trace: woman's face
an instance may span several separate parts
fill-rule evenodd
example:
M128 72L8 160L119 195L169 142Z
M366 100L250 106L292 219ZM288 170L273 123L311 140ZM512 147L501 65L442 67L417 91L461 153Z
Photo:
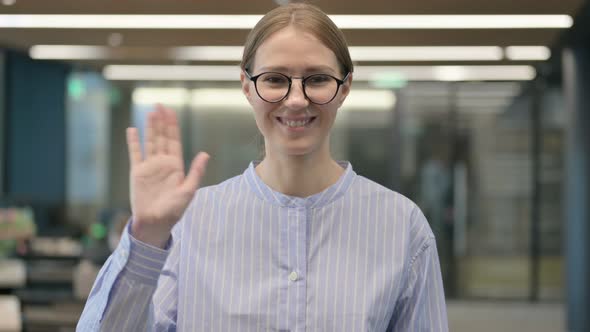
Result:
M242 89L254 110L256 123L265 139L266 150L267 156L278 154L296 156L311 155L319 153L329 153L329 132L334 122L337 111L349 92L351 81L350 75L345 84L341 85L335 98L329 103L322 105L312 104L304 95L301 79L294 79L288 96L279 103L270 103L261 99L257 93L254 84L242 72L241 77ZM271 35L256 51L254 64L249 70L250 76L255 76L265 72L279 72L291 77L306 77L313 74L328 74L339 79L343 78L339 64L334 53L320 42L315 36L292 27L288 27Z

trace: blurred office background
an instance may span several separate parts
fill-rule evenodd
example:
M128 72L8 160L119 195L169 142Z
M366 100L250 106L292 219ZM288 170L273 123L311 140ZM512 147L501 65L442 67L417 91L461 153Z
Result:
M350 160L357 172L413 199L425 212L437 237L452 331L590 331L590 260L588 156L590 151L588 101L584 92L590 88L590 7L583 0L466 1L371 1L315 0L345 31L356 66L352 93L338 115L331 139L335 158ZM245 36L257 18L220 17L180 17L175 15L262 15L282 1L181 1L1 0L0 11L0 331L73 331L98 268L107 257L129 215L127 154L124 129L130 125L141 127L157 102L175 109L181 120L185 157L190 160L197 151L208 151L212 156L204 184L214 184L242 172L251 160L260 158L261 140L247 102L240 91L238 65Z

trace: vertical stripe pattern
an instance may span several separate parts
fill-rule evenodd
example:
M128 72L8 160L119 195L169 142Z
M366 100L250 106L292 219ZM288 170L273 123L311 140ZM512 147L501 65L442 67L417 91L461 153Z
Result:
M448 331L447 317L438 257L433 234L424 216L414 203L405 197L356 174L348 163L340 163L346 170L338 182L318 194L304 198L288 196L272 190L256 175L254 162L244 173L215 186L200 189L183 218L175 228L169 248L162 250L151 247L136 240L126 231L119 246L101 270L78 325L78 331L312 331Z

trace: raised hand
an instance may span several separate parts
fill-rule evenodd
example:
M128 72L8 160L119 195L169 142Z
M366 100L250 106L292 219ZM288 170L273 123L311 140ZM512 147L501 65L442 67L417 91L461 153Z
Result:
M206 167L209 157L207 153L201 152L193 159L189 172L185 175L181 141L179 128L175 112L162 106L158 105L157 110L148 115L145 138L145 155L142 157L137 128L127 128L127 140L130 162L130 196L133 219L131 230L132 236L141 241L163 249L169 238L172 227L176 224L183 214L198 188Z

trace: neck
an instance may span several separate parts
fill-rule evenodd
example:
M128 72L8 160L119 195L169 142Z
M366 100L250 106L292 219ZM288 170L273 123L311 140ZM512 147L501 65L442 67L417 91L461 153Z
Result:
M274 190L290 196L303 197L307 197L322 191L338 181L344 170L339 164L332 159L329 153L313 156L283 156L269 155L267 150L267 154L263 161L256 168L256 172L266 184Z

